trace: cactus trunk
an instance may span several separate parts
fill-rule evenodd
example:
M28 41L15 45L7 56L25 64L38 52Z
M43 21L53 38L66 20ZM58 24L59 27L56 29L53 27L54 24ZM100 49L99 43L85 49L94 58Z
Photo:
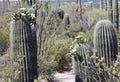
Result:
M106 9L107 11L107 0L104 0L105 11Z
M108 18L112 23L113 21L113 15L112 4L112 0L107 0L107 14Z
M73 58L74 62L73 60L74 64L75 78L75 82L84 82L87 78L87 82L89 82L90 79L88 79L89 73L85 70L89 70L88 69L84 67L87 66L87 58L86 58L88 54L87 50L88 52L88 50L87 46L83 44L77 44L74 49L76 49L76 54L74 54L74 60ZM83 63L85 64L82 64Z
M118 5L118 0L113 0L113 21L114 29L115 27L117 31L119 27L119 18Z
M36 2L36 0L21 0L23 6L31 6L35 4Z
M69 14L68 16L67 13L64 17L64 22L63 26L64 24L63 28L64 30L63 31L67 29L67 28L70 24Z
M81 0L79 0L78 5L79 3L79 9L80 15L80 19L82 19L82 4Z
M103 0L100 0L100 10L103 10L104 6L104 4Z
M34 35L35 34L32 34L31 24L30 23L27 19L26 17L25 19L13 20L11 24L10 31L11 31L10 36L10 48L11 60L12 60L11 64L12 70L11 69L12 73L11 78L12 82L33 82L34 79L37 78L37 53L36 40L34 37L33 39ZM16 63L18 64L17 68L15 64ZM16 76L17 74L17 78ZM19 73L16 73L17 72Z
M116 32L114 28L113 27L112 23L110 21L106 20L102 20L98 22L95 28L94 35L94 45L97 52L97 56L100 57L104 57L105 58L105 62L107 66L111 66L112 62L117 59L118 50L117 39Z

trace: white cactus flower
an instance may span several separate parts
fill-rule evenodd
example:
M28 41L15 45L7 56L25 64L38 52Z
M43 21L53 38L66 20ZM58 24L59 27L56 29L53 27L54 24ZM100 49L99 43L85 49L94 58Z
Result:
M72 53L76 52L77 51L75 47L72 51Z
M25 13L21 13L22 16L25 16Z
M20 8L20 10L26 10L26 8Z
M35 18L35 14L32 13L31 16L33 18Z

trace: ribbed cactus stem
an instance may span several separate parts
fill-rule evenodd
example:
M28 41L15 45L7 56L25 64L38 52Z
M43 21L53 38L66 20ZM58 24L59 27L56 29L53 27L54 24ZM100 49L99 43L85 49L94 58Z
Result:
M94 46L97 52L97 56L100 57L104 57L105 58L105 62L107 66L111 66L112 62L117 59L118 50L117 39L116 32L114 28L113 27L112 23L110 21L106 20L102 20L100 21L96 24L96 25L94 33Z
M17 80L15 80L14 76L15 78L15 71L14 73L15 69L15 66L13 65L15 61L16 62L17 62L17 58L19 50L19 46L18 48L19 44L18 45L20 38L21 37L17 37L18 32L19 28L17 28L16 25L15 21L13 21L11 22L10 33L10 48L11 62L11 71L12 73L11 78L11 82L15 82L13 81L17 82ZM16 29L14 28L16 27Z
M104 0L100 0L100 10L103 10L104 5L103 7L104 4Z
M82 17L82 0L78 0L78 4L79 6L78 10L80 14L80 20Z
M88 49L86 45L82 44L76 44L75 48L73 48L77 51L76 52L73 56L74 56L74 63L75 77L75 82L85 82L83 81L87 78L87 74L89 74L84 70L87 70L83 67L87 65L87 58L86 58L88 54ZM84 65L82 65L82 62L84 62Z
M117 31L119 27L119 17L118 4L118 0L113 0L113 21L114 29L115 27Z
M112 4L112 0L107 0L107 14L108 18L112 23L113 21L113 15Z
M33 5L36 3L36 0L31 0L32 3L30 4Z
M12 82L33 82L34 79L37 78L37 50L35 33L36 32L32 31L31 26L31 22L26 18L28 17L23 17L25 18L15 20L15 19L12 21L10 29L10 47L11 63L12 74L11 77ZM13 64L16 63L19 65L17 68L16 65ZM17 74L17 78L16 76Z
M35 4L36 2L36 0L21 0L23 6L31 6Z
M107 0L104 0L105 11L106 9L107 11Z

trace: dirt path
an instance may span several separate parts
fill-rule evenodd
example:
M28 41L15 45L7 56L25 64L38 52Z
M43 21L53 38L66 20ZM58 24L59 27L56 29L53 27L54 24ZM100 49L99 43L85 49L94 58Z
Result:
M61 73L57 73L56 72L55 77L57 81L58 82L75 82L75 78L73 74Z

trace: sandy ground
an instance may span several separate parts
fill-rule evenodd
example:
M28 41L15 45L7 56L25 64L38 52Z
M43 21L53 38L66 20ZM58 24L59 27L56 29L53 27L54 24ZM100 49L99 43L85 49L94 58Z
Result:
M75 82L75 78L73 73L69 72L67 73L57 73L54 75L57 82Z

